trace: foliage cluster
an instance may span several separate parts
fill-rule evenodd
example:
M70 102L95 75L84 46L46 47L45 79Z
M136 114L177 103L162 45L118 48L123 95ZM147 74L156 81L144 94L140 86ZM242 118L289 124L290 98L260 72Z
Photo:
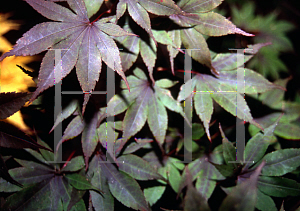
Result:
M300 195L300 148L282 148L277 139L300 140L300 103L285 101L284 96L288 79L279 79L272 83L260 74L249 68L243 68L246 62L255 59L257 53L272 46L267 40L262 42L258 36L256 44L248 45L242 62L238 61L236 52L219 53L209 50L206 38L234 34L252 37L253 35L240 29L222 15L212 11L221 4L222 0L123 0L116 1L76 0L24 0L39 13L52 21L38 24L23 35L11 51L4 53L0 58L0 62L11 56L30 56L46 51L40 67L36 90L32 93L22 92L8 92L0 94L0 118L4 119L18 111L28 101L35 110L43 111L45 102L50 104L54 95L47 95L47 91L61 85L61 79L68 80L74 68L81 90L85 92L82 97L72 96L63 101L63 111L57 116L50 133L63 126L64 132L59 145L52 147L36 133L35 140L5 122L0 122L0 148L24 153L0 156L0 184L1 210L105 210L184 210L188 211L231 210L248 211L255 210L270 211L288 208L285 204L281 206L282 199ZM237 143L230 141L226 136L236 131L219 124L218 132L214 131L220 113L230 114L247 126L250 137L245 147L243 158L235 163ZM116 79L116 94L106 103L106 97L91 93L113 83L101 78L109 74L100 70L115 71L122 77ZM245 94L259 105L263 104L271 111L258 118L253 118ZM234 22L251 32L258 26L245 23L237 10L233 10ZM59 163L57 151L62 147L63 151L63 163ZM192 134L184 134L183 122L192 130ZM75 91L76 84L73 80L65 89ZM192 161L188 163L182 162L187 154L192 154ZM242 68L244 81L236 80ZM32 72L19 66L26 74L33 76ZM60 65L53 65L56 58L61 58ZM282 42L287 42L282 33L279 37ZM265 23L275 21L271 15ZM116 122L105 122L113 116ZM275 45L276 50L285 50L279 45ZM222 138L221 144L216 138L220 134ZM165 68L171 71L173 75L166 73ZM248 13L254 19L253 10ZM192 68L187 64L191 58ZM255 61L259 65L268 65ZM186 82L187 75L192 75ZM181 75L180 68L185 69ZM292 29L290 25L286 31ZM114 134L113 138L107 134Z

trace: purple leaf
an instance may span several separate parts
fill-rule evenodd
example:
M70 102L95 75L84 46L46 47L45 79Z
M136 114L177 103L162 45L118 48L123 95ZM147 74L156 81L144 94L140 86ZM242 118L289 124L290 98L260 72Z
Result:
M158 0L160 1L154 0L139 0L139 3L149 12L158 15L164 16L168 16L173 14L177 14L181 13L181 9L171 0Z
M126 5L127 6L129 14L135 22L145 30L150 36L154 41L157 46L157 43L155 39L151 30L150 18L147 12L138 2L138 0L120 0L117 6L117 20L123 15L126 9Z
M195 29L201 33L204 34L211 36L220 36L230 34L241 34L245 36L254 36L253 34L249 34L238 28L231 22L221 15L217 13L211 12L207 13L201 13L197 14L199 18L195 23L197 23L197 26L195 26Z
M159 174L156 171L148 162L137 156L132 154L128 154L130 155L123 155L117 159L118 161L119 166L119 170L120 170L128 174L134 178L139 180L143 180L160 179L164 180L164 178Z
M4 119L10 116L21 109L24 104L30 99L31 94L27 93L23 92L25 93L19 92L20 93L13 92L9 92L7 93L0 93L0 119Z
M0 121L0 129L1 127L0 136L0 147L13 148L17 149L28 148L36 149L41 148L46 150L50 150L49 149L37 143L24 133L17 128L7 123Z
M150 210L147 204L143 193L140 187L136 181L131 177L126 174L119 171L117 169L112 163L105 163L102 161L106 161L106 158L99 155L96 156L99 156L100 165L101 169L103 169L103 172L107 180L109 187L110 191L115 198L126 206L135 209L135 210L148 211Z
M77 22L82 20L68 9L57 4L52 2L40 0L24 0L29 4L37 11L42 15L47 18L56 21L73 22Z
M88 168L88 163L90 155L91 156L95 149L98 142L97 134L96 131L98 120L98 114L96 111L92 116L90 120L86 121L85 122L85 127L82 133L81 141L82 145L82 147L85 159L86 169Z
M212 10L222 3L223 0L182 0L178 2L178 6L184 10L185 11L191 13L207 12Z
M114 41L110 36L122 36L133 35L125 31L115 24L107 23L111 18L104 18L98 21L92 22L89 21L84 0L67 0L70 7L76 14L70 10L51 1L37 0L26 0L31 6L44 16L52 20L61 22L48 22L39 24L34 27L23 35L11 51L6 53L0 57L0 61L9 56L24 56L37 54L50 48L51 51L47 52L43 60L39 74L39 78L37 88L30 101L33 101L41 92L57 83L69 74L72 69L76 66L78 78L83 91L92 91L99 78L102 60L112 69L116 71L123 78L129 90L129 86L122 68L119 49ZM55 49L60 49L61 53L61 61L55 61L60 63L61 67L61 74L57 77L54 72L58 71L58 64L54 69ZM89 95L86 95L84 100L83 111L89 99Z

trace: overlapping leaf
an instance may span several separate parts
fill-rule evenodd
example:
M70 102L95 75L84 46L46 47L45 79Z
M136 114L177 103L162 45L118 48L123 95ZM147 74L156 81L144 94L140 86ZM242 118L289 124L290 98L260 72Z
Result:
M219 54L214 57L213 64L219 73L218 78L203 74L194 76L194 77L181 87L177 100L182 101L192 94L195 109L203 123L208 137L210 140L209 128L209 124L213 110L212 98L221 106L230 113L255 125L260 128L262 127L255 121L250 113L249 107L240 94L250 94L266 92L271 89L285 89L282 87L271 83L260 75L249 69L244 69L244 81L238 81L237 78L238 71L234 67L236 68L242 64L237 64L237 60L230 54ZM256 46L252 46L252 53L256 53L264 44L257 44ZM185 91L186 87L191 87L191 91L186 93ZM245 59L250 59L252 55L250 57ZM243 87L241 89L237 87Z
M245 32L238 28L232 23L224 17L219 14L212 12L208 12L218 6L222 1L208 1L204 0L200 1L192 1L182 0L178 2L178 6L182 9L182 12L177 14L172 14L170 17L175 23L183 27L192 27L187 29L180 29L181 33L176 35L181 37L182 42L186 49L194 49L188 53L192 58L201 63L211 68L212 72L216 73L210 59L210 53L206 42L202 34L213 36L220 36L228 34L241 34L245 36L252 36L254 35ZM169 48L171 60L176 54L176 50ZM173 36L173 42L176 43L177 38Z
M68 9L52 2L41 0L26 0L31 6L44 16L58 22L47 22L39 24L34 27L26 33L17 42L13 50L4 54L0 59L1 61L6 57L14 55L19 56L34 55L51 48L51 50L46 53L41 66L38 85L37 89L30 100L35 99L39 93L52 86L63 78L76 66L77 75L83 91L91 91L93 90L101 72L101 64L102 60L111 68L115 70L125 81L128 86L128 84L122 69L119 51L114 41L110 36L120 36L133 35L126 32L116 25L111 23L107 23L108 19L103 19L93 22L89 21L84 1L82 0L69 0L67 1L72 10L76 12L76 15ZM55 52L59 52L54 49L63 49L61 52L61 61L56 61L61 64L61 72L58 65L54 66L54 60ZM89 97L85 97L84 106L87 102Z
M281 112L275 112L265 116L255 119L255 121L259 123L263 128L267 128L274 122L278 119L278 117L282 115L279 122L274 131L274 134L280 137L287 139L297 140L300 139L300 129L295 121L300 117L300 104L296 102L288 102L284 100L284 90L289 80L289 78L285 79L281 79L274 82L275 85L279 87L284 87L280 89L274 89L264 93L257 98L262 101L262 103L274 109L282 110L283 116ZM260 130L253 125L250 125L249 130L253 135ZM276 137L273 138L276 140Z
M237 185L228 195L223 201L219 210L221 211L238 210L255 210L255 206L257 199L257 189L258 177L262 168L264 164L263 162L255 171L251 177L242 183Z
M180 8L171 0L158 1L152 0L120 0L117 6L117 20L125 13L126 9L128 10L129 14L135 22L145 30L150 36L154 41L157 45L156 40L151 30L151 28L150 19L148 14L147 11L154 14L165 16L169 16L175 14L179 14L182 12Z
M12 192L19 191L7 198L6 203L3 208L5 211L7 208L16 210L21 209L29 209L33 210L44 209L51 207L56 210L66 210L72 200L74 188L80 190L92 189L98 191L100 191L94 187L81 175L73 172L78 171L83 168L83 158L79 157L73 158L70 162L71 166L67 167L68 165L63 169L54 169L55 164L49 164L45 165L47 161L54 161L45 158L53 157L53 152L48 152L51 156L46 156L45 152L42 154L32 150L27 151L36 157L45 164L36 163L36 162L17 159L14 159L23 166L21 167L10 169L9 172L15 179L24 185L23 189L0 178L1 192ZM43 145L48 146L44 143L38 142ZM64 172L66 174L60 174L60 172Z
M285 20L276 20L277 16L276 12L273 11L264 16L257 14L255 10L256 6L253 2L246 2L239 10L234 6L231 7L232 13L231 13L233 22L238 26L245 30L255 33L254 42L272 42L272 45L268 46L269 47L263 49L259 52L259 56L255 58L249 63L249 67L255 69L259 72L264 76L270 76L275 79L279 78L279 71L287 71L287 68L283 61L279 57L281 52L291 51L293 47L290 39L288 38L287 33L295 28L295 27L292 23Z
M155 85L153 91L148 81L146 76L141 69L135 69L133 73L137 76L132 76L128 77L129 82L131 87L131 92L125 95L125 99L120 98L116 97L109 101L108 106L113 106L117 109L114 110L114 115L118 114L122 112L127 109L124 119L123 124L123 144L125 144L128 139L142 129L147 119L151 131L156 139L160 144L163 144L165 137L167 126L168 119L167 116L166 107L171 110L179 113L184 116L183 110L179 103L175 101L168 90ZM121 88L126 88L123 84ZM143 93L143 95L138 95L138 93Z
M100 176L102 177L102 172L105 179L100 183L105 186L107 183L111 194L118 200L126 206L132 208L136 210L148 211L149 208L144 197L143 193L138 184L134 179L125 173L119 171L112 163L108 162L102 162L106 160L104 156L97 154L96 157L96 164L97 168L101 167L101 174L97 173L97 177ZM111 206L106 198L103 202L99 201L101 203L109 203L104 206ZM95 178L98 180L100 178Z

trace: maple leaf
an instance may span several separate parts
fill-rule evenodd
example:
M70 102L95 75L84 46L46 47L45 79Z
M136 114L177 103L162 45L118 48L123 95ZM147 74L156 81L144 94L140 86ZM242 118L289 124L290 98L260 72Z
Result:
M262 93L275 88L280 89L285 89L282 87L271 83L261 75L247 68L244 69L244 81L237 81L237 61L235 53L226 53L224 54L217 54L212 61L213 64L219 72L218 78L213 77L205 74L198 74L188 81L182 86L177 99L178 101L182 101L192 95L194 102L195 111L203 122L207 136L210 141L209 125L213 111L213 99L223 108L233 115L239 118L251 123L260 128L262 128L253 118L250 112L250 110L244 98L241 94L251 94ZM260 48L268 44L258 44L251 46L252 54L245 57L245 62L249 60ZM191 88L191 92L187 95L184 90L189 87ZM245 87L243 91L236 88L241 86Z
M155 83L153 76L153 70L157 57L157 48L154 41L151 37L148 43L139 37L133 36L128 36L126 37L117 37L116 40L121 43L121 45L125 47L129 52L120 52L123 70L125 71L129 69L137 59L139 54L140 54L143 60L147 67L149 74L149 76L153 84ZM174 44L171 38L165 30L157 30L151 29L152 34L157 42L172 48L180 48L175 44ZM127 31L132 33L128 19L126 19L123 29ZM172 61L171 64L172 66Z
M182 12L180 8L171 0L163 0L159 1L153 0L120 0L117 6L116 22L125 12L127 7L130 16L131 16L133 20L147 32L154 41L157 46L157 44L156 40L151 30L150 19L149 15L148 15L147 11L154 14L162 16L169 16L174 14L178 14Z
M129 88L127 80L122 69L119 50L115 42L110 36L122 36L133 35L125 31L117 25L108 22L110 18L105 18L91 22L89 20L85 4L83 0L69 0L67 1L71 9L77 13L75 14L70 10L53 2L41 0L27 0L25 1L41 14L46 17L57 22L45 22L35 26L23 35L17 42L13 49L0 57L0 61L6 57L14 55L19 56L33 55L49 49L42 61L37 88L30 101L32 101L44 90L52 86L66 76L76 65L76 72L83 91L91 91L93 90L101 72L102 60L111 68L117 72L122 77ZM54 68L55 49L62 49L61 58L61 72L58 65ZM84 102L84 108L88 101L90 95L86 95Z
M249 68L254 69L261 73L264 77L270 76L274 79L279 79L279 72L283 71L287 72L287 68L283 61L279 57L281 53L293 50L293 45L287 35L287 33L296 27L290 22L283 20L278 20L277 17L278 16L275 11L265 16L257 15L255 9L255 5L251 2L246 2L242 8L238 10L234 5L232 8L232 19L236 24L238 26L245 30L255 33L254 42L270 42L273 44L267 48L263 48L259 53L259 55L249 62Z
M134 71L135 76L129 76L128 80L132 89L130 93L124 89L122 95L125 97L126 101L117 95L114 96L108 103L108 107L114 107L114 114L108 112L108 116L120 114L127 109L123 123L123 142L120 148L125 144L128 139L142 129L142 128L147 121L151 131L160 145L164 143L168 121L168 117L166 109L167 108L180 114L185 118L186 118L180 103L173 99L169 90L165 89L174 85L174 83L168 83L171 81L164 79L157 81L152 89L148 81L148 79L142 70L136 68ZM121 88L126 89L125 85L121 83ZM138 94L143 93L143 96Z
M205 39L203 35L214 36L220 36L230 34L241 34L245 36L255 36L245 32L238 28L232 23L224 17L217 13L211 12L211 10L215 8L220 4L221 4L222 0L213 1L201 0L182 0L177 3L183 12L176 14L170 15L170 19L180 26L185 27L190 27L185 29L179 30L173 30L169 32L172 39L175 44L179 48L182 42L186 49L194 49L186 52L194 59L200 63L205 65L211 69L213 73L217 74L215 69L211 62L211 57L209 49ZM177 56L178 50L170 46L168 49L170 53L170 57L172 72L174 72L173 67L173 59Z
M79 197L78 202L84 206L82 198L86 190L92 189L98 192L103 192L92 185L83 175L76 173L84 167L83 156L78 156L73 158L65 165L60 168L56 163L48 163L53 161L54 153L40 148L40 153L30 149L26 149L26 151L36 158L39 162L30 161L18 159L14 159L23 167L13 168L8 171L15 180L23 184L24 188L23 189L7 181L0 178L0 191L14 192L18 192L12 195L6 202L3 209L8 211L8 207L14 210L23 209L29 209L36 210L47 209L51 207L55 210L69 210L68 207L72 205L74 198ZM48 148L50 147L44 142L38 139L38 144ZM74 196L74 191L78 192ZM47 201L42 199L47 198Z

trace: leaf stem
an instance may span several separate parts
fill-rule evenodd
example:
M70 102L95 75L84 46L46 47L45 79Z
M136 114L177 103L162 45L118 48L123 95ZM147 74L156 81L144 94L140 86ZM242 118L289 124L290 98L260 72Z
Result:
M106 11L102 13L93 21L90 23L92 24L100 19L102 15L106 14L107 12L108 14L111 13L112 9L112 7L113 9L117 1L111 6L111 8Z

